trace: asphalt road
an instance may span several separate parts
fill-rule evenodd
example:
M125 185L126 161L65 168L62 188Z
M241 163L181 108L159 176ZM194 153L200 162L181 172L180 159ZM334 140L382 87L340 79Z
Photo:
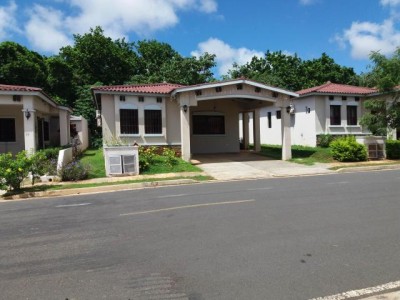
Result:
M181 299L199 300L206 299L307 299L325 296L400 280L400 171L383 171L379 172L214 183L156 188L81 196L0 203L0 299Z

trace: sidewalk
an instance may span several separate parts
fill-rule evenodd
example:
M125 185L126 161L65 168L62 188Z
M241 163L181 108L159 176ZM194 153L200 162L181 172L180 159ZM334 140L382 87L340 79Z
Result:
M372 296L365 298L359 299L362 300L400 300L400 291L396 291L394 292L383 294Z

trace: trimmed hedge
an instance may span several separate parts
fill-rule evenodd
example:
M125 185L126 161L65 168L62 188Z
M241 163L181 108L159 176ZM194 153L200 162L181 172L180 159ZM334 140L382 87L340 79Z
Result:
M356 140L354 136L349 136L347 137L339 138L331 142L330 146L332 150L332 154L333 158L339 161L344 162L349 162L366 161L368 157L367 149L365 145L359 144Z
M386 143L386 157L389 159L400 159L400 140L387 140Z

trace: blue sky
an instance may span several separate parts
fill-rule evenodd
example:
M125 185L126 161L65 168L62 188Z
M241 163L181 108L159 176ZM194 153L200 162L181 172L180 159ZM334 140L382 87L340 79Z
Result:
M60 47L72 43L74 33L83 34L96 25L102 26L106 33L114 39L124 37L131 41L142 39L155 39L168 43L184 56L198 55L206 51L217 55L216 76L222 75L229 69L233 62L244 63L250 60L254 55L261 56L268 50L275 51L281 50L289 54L297 53L302 59L318 58L324 51L339 64L354 68L357 73L366 71L369 63L368 55L372 51L378 51L389 56L400 44L400 0L251 0L247 1L229 0L0 0L0 41L11 40L22 44L33 50L46 55L57 54Z

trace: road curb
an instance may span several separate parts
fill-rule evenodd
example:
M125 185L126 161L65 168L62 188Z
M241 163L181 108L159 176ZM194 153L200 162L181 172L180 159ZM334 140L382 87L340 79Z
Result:
M138 189L145 188L177 185L192 184L200 182L193 179L178 179L176 180L168 180L148 182L135 183L121 184L101 186L96 187L82 188L77 188L60 190L56 190L35 192L26 192L22 194L7 196L0 198L0 202L2 200L4 201L26 199L32 198L55 197L61 196L80 195L91 194L95 193L108 192L121 191Z
M396 164L394 165L385 165L367 166L353 167L349 167L341 168L334 171L337 173L355 172L366 171L370 171L389 170L396 170L400 169L400 165Z

